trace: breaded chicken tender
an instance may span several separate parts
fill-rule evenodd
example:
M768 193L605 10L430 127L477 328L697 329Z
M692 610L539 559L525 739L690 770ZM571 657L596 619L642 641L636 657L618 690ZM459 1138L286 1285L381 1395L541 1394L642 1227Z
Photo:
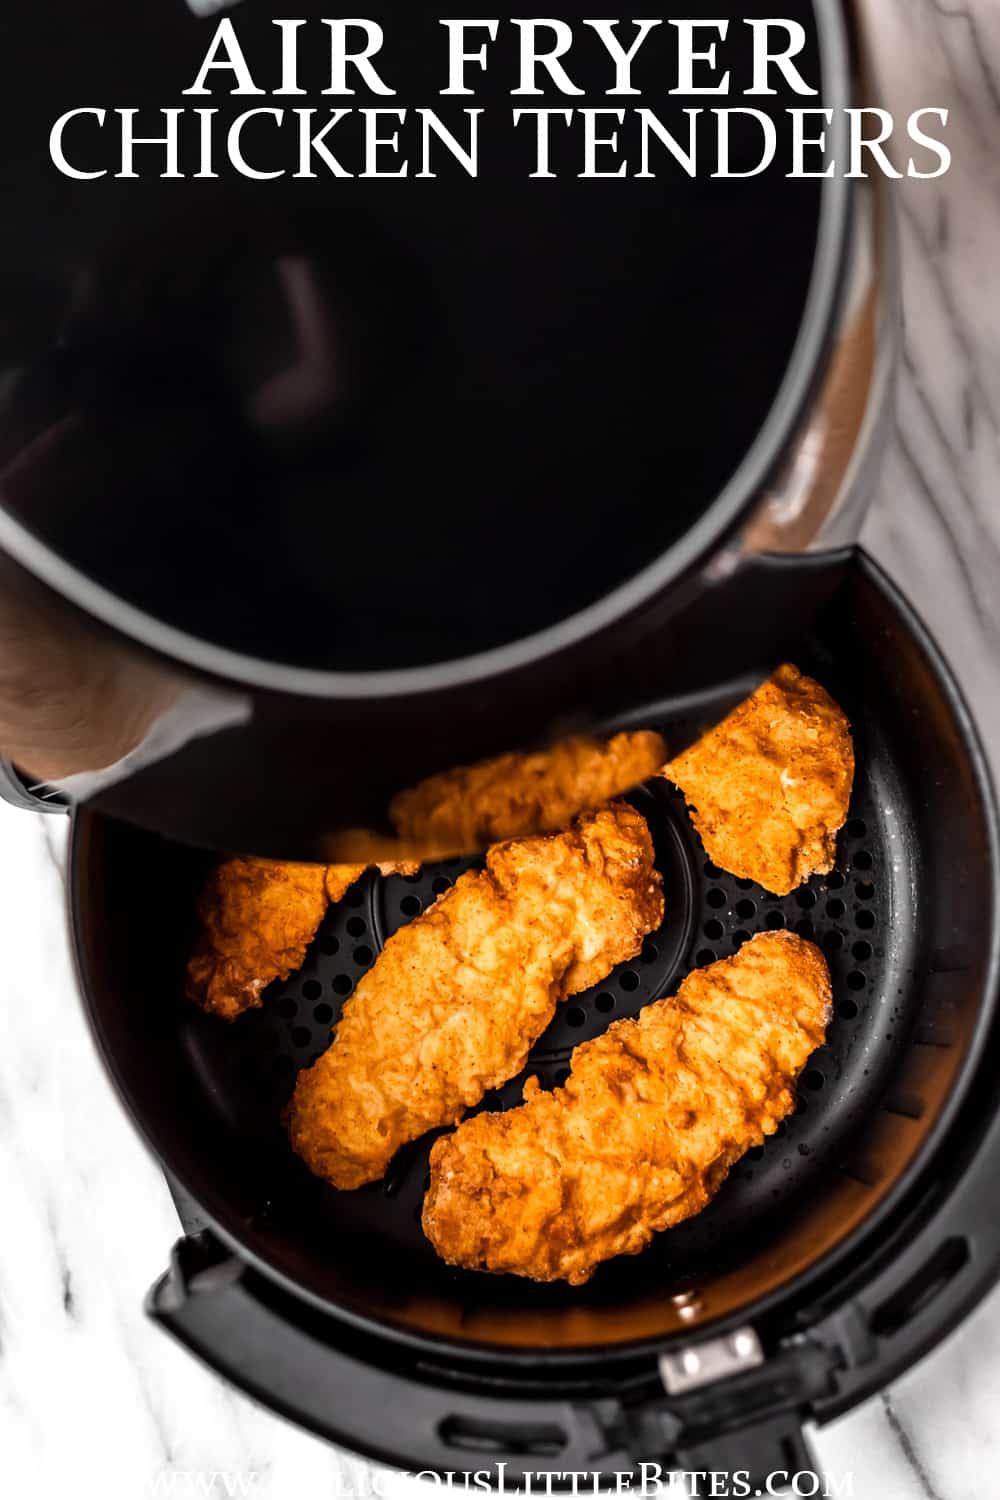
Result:
M584 738L568 738L534 754L511 753L468 767L457 768L428 779L394 798L389 814L405 848L429 849L444 855L478 851L495 842L560 830L582 811L591 810L632 789L660 769L666 752L661 735L648 731L619 734L607 742Z
M362 831L346 836L352 862L306 865L246 858L225 859L210 875L199 905L202 930L188 967L186 993L189 999L213 1014L231 1020L261 1003L261 995L271 981L286 978L300 966L330 902L337 902L368 867L376 863L383 874L416 872L420 857L484 848L493 841L523 837L564 827L577 812L596 807L652 775L662 764L666 748L657 733L621 734L607 742L582 739L566 740L546 751L529 755L512 754L433 777L397 798L391 811L400 836L396 860L385 861L386 843Z
M364 872L366 865L334 865L289 863L236 856L223 861L211 871L199 903L201 931L187 969L185 996L207 1011L229 1021L260 1004L263 991L273 980L286 978L300 967L330 902L338 902Z
M314 1173L339 1188L354 1189L383 1175L397 1149L431 1129L455 1123L490 1090L516 1075L525 1065L530 1048L552 1019L559 1001L603 979L617 963L635 956L663 915L662 885L647 824L630 805L619 803L580 818L564 833L501 844L488 851L485 870L466 873L424 913L393 935L344 1008L330 1049L300 1075L285 1118L292 1146Z
M765 933L744 945L736 957L691 973L674 996L643 1008L638 1018L613 1024L604 1035L575 1049L566 1086L547 1093L530 1080L523 1105L505 1113L481 1113L435 1143L430 1156L431 1180L423 1208L423 1229L440 1256L452 1265L579 1285L587 1281L599 1264L615 1256L638 1253L660 1232L698 1213L709 1203L737 1159L768 1137L795 1106L795 1081L812 1052L823 1043L832 1005L828 965L817 947L785 932Z
M692 817L709 858L724 871L754 881L775 895L786 896L814 874L832 871L836 856L836 835L847 819L854 774L854 753L847 716L819 684L787 663L718 726L662 769L662 774L680 788L693 809Z

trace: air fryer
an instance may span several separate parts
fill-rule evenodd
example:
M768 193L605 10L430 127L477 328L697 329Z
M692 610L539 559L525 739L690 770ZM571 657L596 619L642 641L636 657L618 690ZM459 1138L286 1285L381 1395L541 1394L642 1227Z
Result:
M477 1469L516 1484L532 1473L634 1471L639 1464L768 1472L810 1467L803 1429L836 1416L896 1377L958 1322L995 1279L1000 1251L989 1189L1000 1144L991 1103L998 957L997 814L977 735L947 668L908 605L855 545L885 431L896 322L891 220L878 183L843 179L608 184L524 182L503 157L489 181L283 186L197 180L68 183L39 156L54 109L71 107L80 76L96 98L117 99L124 59L134 106L158 109L194 76L216 22L181 4L66 0L8 24L8 199L23 206L0 251L8 309L0 390L0 579L74 649L112 652L213 709L205 723L94 775L73 809L69 903L82 995L107 1072L175 1190L186 1233L149 1301L150 1315L220 1374L303 1426L379 1461L444 1472ZM779 1134L741 1161L708 1211L576 1289L451 1271L435 1259L418 1226L430 1141L403 1150L382 1183L339 1195L294 1160L278 1122L298 1070L326 1048L341 1007L384 943L482 855L467 849L410 877L365 878L327 916L299 974L267 990L261 1010L225 1029L181 999L199 888L218 850L331 859L358 827L392 848L391 797L427 774L501 751L625 727L658 728L674 752L694 740L786 658L815 674L846 708L857 743L858 776L834 871L781 901L709 864L682 803L661 780L630 792L653 830L668 914L636 960L566 1007L532 1051L528 1072L559 1085L574 1047L764 930L792 929L819 942L831 965L836 1016ZM810 9L805 67L835 115L866 97L861 40L846 4ZM233 10L249 57L266 55L274 7L247 0ZM413 4L384 17L418 59L431 12ZM518 1103L523 1076L482 1102L492 1110Z
M669 165L654 180L582 181L575 132L553 135L550 181L533 181L524 136L507 127L518 63L515 27L504 23L476 93L486 124L479 177L443 165L433 180L295 179L280 130L245 133L255 171L286 171L279 181L197 176L199 134L185 114L179 179L161 180L163 146L136 145L132 179L120 179L120 117L78 119L65 147L96 180L69 180L47 159L51 121L71 106L119 99L125 67L135 133L162 134L161 107L184 106L219 21L180 3L52 2L9 25L6 197L22 206L0 254L9 318L0 337L0 544L3 587L22 592L75 651L135 654L134 697L176 699L170 734L72 788L98 810L209 848L294 858L344 858L346 832L364 828L391 853L393 795L441 769L645 715L700 728L720 718L787 653L836 586L859 528L882 436L896 324L888 213L876 180L788 179L790 86L756 103L773 114L782 148L772 170L729 182ZM864 93L848 15L825 4L810 19L799 67L834 113L829 145L843 159L844 108ZM401 109L438 100L442 29L432 8L407 4L382 13L388 71ZM677 35L666 23L645 41L634 79L676 133L705 99L674 95ZM245 0L228 12L261 88L277 84L276 6ZM608 60L571 5L554 12L575 26L574 71L585 102L605 106ZM320 105L329 40L316 0L294 8L305 27L301 84ZM741 24L725 44L735 92L750 84L750 29ZM218 139L247 103L223 86L209 100ZM733 124L732 165L753 170L754 124Z
M467 860L426 867L419 876L366 881L329 913L300 973L268 990L262 1009L227 1028L181 1000L205 856L87 809L76 817L70 867L73 933L85 1003L104 1061L135 1122L177 1186L191 1230L150 1299L151 1315L205 1361L273 1408L356 1452L413 1470L487 1470L511 1483L537 1471L634 1472L640 1464L768 1473L812 1468L801 1428L835 1416L894 1378L956 1323L996 1277L1000 1253L990 1182L998 1141L992 1101L998 949L997 832L992 792L973 728L953 682L918 621L875 566L860 556L797 658L829 686L851 717L859 761L854 796L834 871L780 900L708 863L681 800L660 780L633 794L653 831L668 902L665 925L596 989L569 1002L533 1049L526 1073L483 1101L484 1110L514 1107L529 1074L551 1088L564 1080L573 1046L673 989L690 969L733 954L755 932L787 928L817 941L830 963L836 1012L827 1039L800 1079L798 1108L764 1147L748 1153L705 1213L659 1237L643 1255L606 1264L583 1289L450 1270L437 1260L419 1226L431 1139L401 1150L383 1181L347 1194L320 1183L292 1155L279 1121L297 1072L327 1048L340 1008L389 936L449 886Z

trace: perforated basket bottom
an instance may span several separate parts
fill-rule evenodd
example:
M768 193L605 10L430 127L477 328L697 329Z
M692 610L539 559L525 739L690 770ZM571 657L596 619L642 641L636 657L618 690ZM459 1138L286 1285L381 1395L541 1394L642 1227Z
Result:
M768 1143L742 1159L707 1212L657 1239L651 1251L666 1277L711 1264L734 1236L755 1232L824 1169L853 1172L846 1148L859 1122L881 1102L888 1074L905 1039L902 1015L915 919L908 839L901 824L903 801L882 747L861 743L855 726L858 771L849 823L840 835L836 870L782 900L720 871L708 862L681 798L665 780L652 781L631 798L649 820L665 885L665 924L647 939L637 960L621 965L600 985L566 1003L532 1050L526 1072L485 1098L480 1108L495 1111L518 1105L528 1075L553 1088L566 1079L573 1047L674 990L689 970L731 955L756 932L787 928L819 943L829 961L836 1009L827 1044L812 1057L800 1081L798 1108ZM373 1257L406 1255L441 1269L419 1224L433 1132L399 1152L383 1182L343 1194L312 1178L290 1151L279 1121L297 1072L327 1049L344 1002L390 935L424 909L475 861L458 860L425 868L418 876L383 879L369 873L327 916L300 972L266 994L263 1007L227 1028L195 1016L185 1035L189 1054L217 1105L260 1158L262 1219L307 1227L313 1242L366 1244ZM634 1275L626 1261L603 1267L595 1280L610 1292L622 1276ZM898 913L890 938L889 912Z

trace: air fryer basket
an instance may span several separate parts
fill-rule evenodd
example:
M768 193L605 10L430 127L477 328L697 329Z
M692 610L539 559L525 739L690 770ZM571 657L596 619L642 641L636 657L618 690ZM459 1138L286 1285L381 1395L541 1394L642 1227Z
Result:
M390 934L446 888L468 861L435 866L412 878L366 879L327 917L300 974L268 991L263 1009L228 1028L183 1004L179 991L205 856L86 811L77 816L72 857L73 924L84 996L104 1059L138 1126L168 1170L203 1209L219 1242L237 1254L223 1277L202 1276L202 1327L185 1340L273 1405L378 1456L405 1463L438 1462L445 1428L438 1421L431 1446L414 1434L384 1441L362 1416L321 1422L288 1369L267 1382L268 1360L279 1369L278 1335L236 1361L223 1355L225 1288L248 1274L268 1318L309 1327L309 1362L323 1346L360 1351L361 1368L401 1370L408 1389L461 1384L492 1399L531 1389L544 1376L546 1395L645 1388L661 1351L753 1323L771 1351L802 1329L833 1288L874 1272L954 1134L988 1040L996 998L997 866L992 796L975 737L954 686L914 618L874 566L862 558L796 661L828 687L851 715L858 761L855 795L834 872L781 901L709 864L677 795L662 781L634 794L653 829L667 893L666 920L634 961L564 1008L533 1051L529 1068L548 1087L562 1081L573 1046L674 988L690 968L730 955L754 932L786 926L820 943L832 968L836 1011L829 1037L801 1079L798 1108L773 1139L738 1165L710 1210L657 1240L641 1257L609 1264L584 1288L549 1287L449 1270L434 1257L418 1225L430 1140L403 1149L383 1183L343 1195L316 1181L290 1153L278 1120L297 1071L325 1048L344 1000ZM157 1306L167 1321L214 1256L189 1245ZM521 1457L531 1466L569 1468L590 1439L579 1446L529 1442ZM508 1108L520 1100L523 1076L485 1101L483 1108ZM365 1382L355 1370L353 1405Z

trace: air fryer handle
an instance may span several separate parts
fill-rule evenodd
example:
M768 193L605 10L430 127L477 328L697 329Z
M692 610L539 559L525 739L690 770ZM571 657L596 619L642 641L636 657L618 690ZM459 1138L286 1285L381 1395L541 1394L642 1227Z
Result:
M217 1373L259 1401L335 1444L395 1466L409 1462L416 1470L496 1473L511 1483L547 1467L588 1472L631 1470L635 1463L625 1450L610 1452L606 1428L621 1410L616 1402L577 1405L561 1401L484 1397L434 1383L429 1371L408 1374L378 1366L363 1353L364 1342L350 1330L277 1290L207 1233L178 1242L169 1270L151 1290L146 1303L149 1315Z
M615 1398L586 1401L519 1399L458 1388L456 1371L378 1366L360 1337L279 1290L205 1232L178 1242L168 1272L151 1290L146 1304L150 1316L221 1376L266 1405L330 1441L395 1466L403 1462L434 1473L469 1472L506 1486L523 1483L529 1474L551 1471L592 1475L635 1474L643 1463L648 1480L678 1470L693 1474L738 1474L751 1493L781 1493L776 1476L816 1471L793 1403L784 1404L803 1373L799 1362L766 1378L763 1403L738 1382L706 1401L659 1397L627 1408Z

